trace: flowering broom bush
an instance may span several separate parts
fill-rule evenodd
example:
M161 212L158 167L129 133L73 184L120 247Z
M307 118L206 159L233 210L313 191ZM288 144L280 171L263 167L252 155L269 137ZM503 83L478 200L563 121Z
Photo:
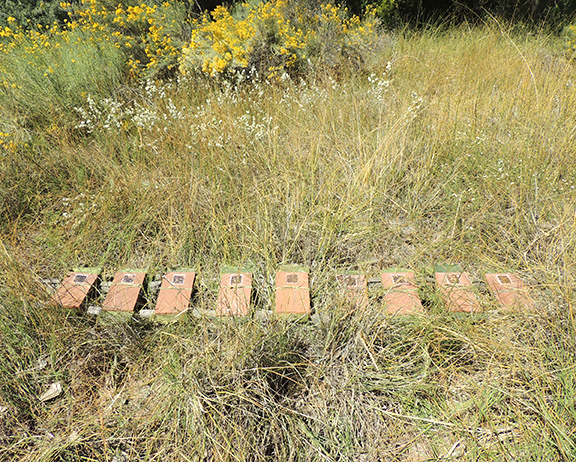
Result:
M315 9L303 6L301 2L288 0L273 0L254 4L245 3L232 10L221 6L194 23L190 42L183 50L180 69L183 74L199 70L213 76L234 73L246 70L256 71L265 78L270 78L301 73L310 66L333 69L351 61L357 64L362 63L364 54L372 49L376 36L376 24L374 15L368 14L362 21L356 16L349 16L347 10L331 3L323 3Z
M129 74L138 79L177 72L177 61L182 49L186 14L181 3L174 0L155 5L127 5L125 1L114 6L104 0L81 0L78 4L60 3L60 7L68 13L68 19L48 25L35 24L33 28L19 24L17 18L9 17L4 27L0 26L0 142L0 148L13 147L18 139L29 137L30 128L44 128L54 125L54 132L73 124L71 108L82 105L89 94L103 99L113 94Z
M138 78L143 77L153 77L159 74L166 74L176 70L177 60L182 49L186 14L183 5L175 0L169 0L156 4L142 4L128 5L126 1L115 3L102 0L81 0L80 8L74 8L70 4L66 4L73 19L83 27L102 31L124 52L131 75Z

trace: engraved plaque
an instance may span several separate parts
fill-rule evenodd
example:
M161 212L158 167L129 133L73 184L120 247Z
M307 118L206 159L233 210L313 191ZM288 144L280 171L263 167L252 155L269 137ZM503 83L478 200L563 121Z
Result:
M382 283L385 290L383 299L385 308L387 313L395 316L400 315L410 315L424 312L416 285L415 276L412 271L402 271L400 272L387 272L381 273Z
M135 274L125 274L122 279L121 282L123 284L134 284Z
M503 284L511 284L512 282L508 276L506 275L498 275L497 277L500 283Z
M533 310L536 307L534 301L530 295L528 288L521 279L517 275L512 273L501 274L487 273L485 277L491 292L496 297L502 308L507 309Z
M408 284L408 282L404 276L405 275L392 275L392 280L393 284L397 285Z
M83 273L69 272L60 285L54 294L52 298L55 303L64 307L67 308L79 309L84 306L91 289L96 282L99 274L93 273Z
M298 275L293 273L292 274L288 274L286 278L287 283L293 284L298 282Z
M82 284L86 283L88 276L87 274L77 274L73 279L73 283L78 284Z
M344 294L346 303L345 305L348 310L354 310L358 308L365 309L368 305L368 301L366 287L366 280L364 275L356 274L341 274L336 276L338 282L341 288L344 289Z
M236 285L241 283L242 281L242 275L238 274L234 274L236 275L232 275L230 279L230 284L232 285Z
M454 274L448 274L446 277L448 284L452 284L454 285L459 283L460 278L458 275Z
M355 276L349 276L347 280L347 286L350 287L357 287L358 283L358 278Z
M141 291L146 275L146 271L140 271L133 273L117 272L110 286L110 289L102 306L103 311L112 311L133 312L139 301Z
M360 277L355 275L347 275L343 274L345 275L338 275L337 278L338 282L347 288L351 289L357 287L360 279Z
M185 275L181 274L175 274L172 279L171 283L174 285L183 285L185 281Z

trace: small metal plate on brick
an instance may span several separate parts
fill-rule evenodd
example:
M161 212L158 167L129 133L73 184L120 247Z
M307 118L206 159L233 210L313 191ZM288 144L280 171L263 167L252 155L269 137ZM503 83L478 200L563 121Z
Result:
M230 284L231 286L241 284L243 279L243 275L241 274L234 274L230 276Z
M294 272L278 271L276 277L276 314L310 314L310 309L309 279L307 272Z
M502 306L509 309L518 308L523 308L534 309L534 302L529 293L528 289L521 279L517 275L510 273L490 273L485 275L486 281L491 292Z
M359 287L359 283L361 279L361 276L353 275L354 276L348 275L347 275L343 277L345 286L348 288L357 288Z
M75 274L75 275L72 282L75 284L83 284L87 282L89 275L87 274Z
M409 284L408 280L407 280L405 275L401 273L402 274L391 274L391 279L394 286L405 285Z
M183 286L186 280L186 275L184 274L174 274L171 279L171 284L174 286Z
M339 285L344 292L344 297L348 305L352 309L357 309L359 308L364 309L368 307L367 284L365 275L355 274L338 274L337 279Z
M249 310L252 287L252 273L226 273L221 276L220 286L217 303L217 307L216 311L218 316L245 316L249 314Z
M182 271L178 272L170 272L163 276L161 286L159 291L154 314L159 315L172 315L180 313L188 309L192 295L196 274L195 272L187 271Z
M286 282L289 284L294 284L298 283L298 274L292 273L293 274L288 274L286 277Z
M110 289L102 306L103 311L116 311L129 312L134 310L138 301L143 284L147 273L143 271L135 271L133 272L120 272L116 273L112 282Z
M83 273L73 271L68 273L53 296L53 302L66 308L77 309L81 308L85 302L88 294L96 282L98 277L97 273Z
M135 274L124 274L122 278L120 283L123 284L134 284L134 283L136 276Z
M496 275L497 278L499 283L503 285L508 285L512 283L510 276L506 275Z
M460 274L452 273L447 273L445 279L445 283L451 285L455 285L460 283Z
M414 272L408 271L402 271L400 272L386 272L381 274L383 287L385 291L384 300L385 306L388 314L397 315L409 315L423 312L421 301L419 296Z
M473 289L473 286L466 272L452 273L443 273L437 272L435 275L436 283L440 290L441 297L449 310L455 312L460 312L475 313L481 311L480 303Z

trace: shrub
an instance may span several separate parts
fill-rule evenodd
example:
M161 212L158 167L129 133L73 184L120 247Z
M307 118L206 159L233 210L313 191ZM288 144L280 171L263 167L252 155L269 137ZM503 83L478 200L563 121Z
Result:
M564 31L565 45L567 51L572 55L576 53L576 25L571 25L566 27Z
M55 22L63 23L67 16L65 9L61 7L60 0L0 0L0 26L4 27L12 23L22 27L29 28L36 27L37 24L47 25Z
M51 126L56 116L60 118L59 128L71 119L71 108L84 103L88 94L104 98L112 94L129 72L136 78L163 75L176 71L177 60L183 43L185 13L180 3L166 2L160 5L116 4L112 6L104 0L82 0L79 4L59 3L69 17L65 22L48 25L36 24L33 30L21 25L16 18L9 17L5 27L0 27L0 120L0 145L12 147L18 138L15 134L21 128Z
M182 3L174 0L166 1L160 4L152 3L131 4L129 0L118 3L101 0L82 0L79 8L73 8L69 3L70 14L78 24L84 27L105 31L115 43L118 48L122 49L131 73L135 77L151 77L173 73L176 69L177 60L185 38L186 12Z
M241 4L233 10L220 6L210 16L206 15L193 23L192 38L188 46L184 48L180 68L183 73L199 70L214 76L246 70L254 70L267 79L287 74L300 74L311 65L316 69L328 68L334 69L346 63L362 64L364 56L375 44L375 23L373 15L361 20L356 16L349 16L347 10L330 3L325 3L315 8L303 6L302 2L286 0L273 0L269 2L253 4Z
M384 22L391 23L398 21L414 23L427 22L431 20L439 20L450 23L463 21L476 22L485 18L488 12L493 15L510 20L522 20L545 21L554 25L571 16L576 10L576 2L571 0L444 0L349 0L357 10L360 4L364 7L369 4L374 7L381 18Z

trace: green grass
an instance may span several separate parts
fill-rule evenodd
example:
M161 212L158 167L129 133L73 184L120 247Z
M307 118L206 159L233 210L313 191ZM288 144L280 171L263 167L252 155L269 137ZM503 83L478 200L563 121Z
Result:
M19 33L14 34L11 39L17 46L10 46L10 39L3 39L5 48L2 52L2 62L0 66L0 102L2 109L0 116L0 132L13 133L22 141L32 138L32 134L39 129L45 131L45 135L51 138L60 136L63 128L71 128L76 120L74 107L80 106L88 96L100 99L107 97L118 91L123 73L123 56L113 43L105 40L101 33L85 30L77 29L70 31L60 31L52 34L38 35Z
M519 34L489 27L383 36L381 49L369 64L374 73L278 84L212 82L198 78L126 89L113 103L99 99L83 104L90 123L64 124L55 132L37 126L27 144L1 153L0 338L0 459L13 460L143 460L436 460L449 453L465 460L572 460L575 456L574 292L576 251L574 153L575 67L561 52L561 40L542 34ZM106 275L121 267L147 267L159 273L170 267L194 266L199 274L195 307L213 308L222 266L253 267L256 311L271 309L275 269L284 264L310 266L313 311L333 314L328 324L318 326L279 319L217 322L193 317L177 325L160 326L135 322L105 326L47 305L49 298L39 281L76 266L104 266ZM388 266L415 269L427 314L409 319L385 318L375 294L366 313L348 314L333 285L337 271L358 270L372 278ZM473 317L448 314L437 300L432 279L434 263L460 263L478 286L488 313ZM500 312L482 285L484 271L514 269L531 285L538 310L522 314ZM54 381L63 382L63 396L43 404L36 398Z

